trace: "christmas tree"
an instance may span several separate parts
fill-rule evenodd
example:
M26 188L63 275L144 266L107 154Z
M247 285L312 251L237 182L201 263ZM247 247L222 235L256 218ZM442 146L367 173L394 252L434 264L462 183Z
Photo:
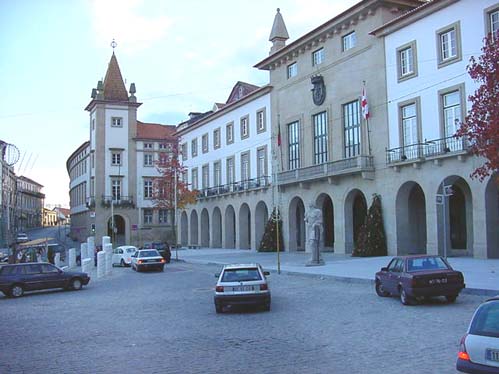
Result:
M365 222L360 229L360 230L355 248L351 256L363 257L382 256L386 256L387 254L386 238L384 228L382 216L381 201L380 195L376 194L373 194L373 200L366 217Z
M279 228L279 251L284 251L284 247L282 233L282 221L280 215L276 215L276 209L274 209L266 225L264 234L260 243L258 251L261 252L277 252L277 228Z

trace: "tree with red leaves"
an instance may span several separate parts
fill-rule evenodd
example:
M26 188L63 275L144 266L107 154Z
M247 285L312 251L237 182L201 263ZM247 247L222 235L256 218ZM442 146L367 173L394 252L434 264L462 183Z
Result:
M480 87L476 90L474 94L469 96L472 106L470 111L460 128L456 133L455 137L464 137L470 142L470 151L474 154L485 158L485 163L472 172L471 177L483 181L487 176L497 174L499 167L499 34L495 35L490 34L484 40L484 45L482 49L483 54L476 59L472 57L468 66L468 72L470 76L475 82L480 83Z

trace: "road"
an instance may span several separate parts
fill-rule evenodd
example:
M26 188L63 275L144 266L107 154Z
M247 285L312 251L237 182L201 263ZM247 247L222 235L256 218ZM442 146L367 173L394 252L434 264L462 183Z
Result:
M443 300L406 308L395 298L378 298L370 285L346 283L300 275L271 274L272 308L270 312L240 310L216 315L213 302L214 273L219 270L217 266L180 263L171 263L163 272L137 273L127 268L115 268L111 277L94 280L80 292L50 291L29 294L19 299L0 298L2 321L0 327L0 373L313 373L333 373L346 374L367 373L398 374L453 373L459 341L475 308L484 299L478 296L461 295L455 304L446 304Z

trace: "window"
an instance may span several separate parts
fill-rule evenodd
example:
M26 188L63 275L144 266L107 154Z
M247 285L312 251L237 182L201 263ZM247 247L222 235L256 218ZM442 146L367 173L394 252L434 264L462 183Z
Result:
M202 170L202 188L204 189L209 188L209 165L203 165Z
M404 80L410 78L417 76L417 65L416 42L414 41L397 48L397 58L398 78L399 82Z
M146 224L152 224L153 220L153 213L152 209L144 209L143 212L143 223Z
M250 163L249 165L250 156L249 151L248 151L241 154L241 179L242 181L246 181L250 179Z
M114 166L120 166L122 165L121 158L121 152L119 152L113 151L111 154L111 165Z
M92 130L95 130L95 119L92 119Z
M459 89L442 95L443 116L444 120L444 133L445 137L449 137L453 135L458 129L460 125L461 121L461 99Z
M153 166L154 162L154 157L153 153L144 153L144 166L148 167Z
M243 139L249 137L249 128L248 126L249 116L245 116L240 119L241 135L241 139Z
M167 224L168 222L168 216L169 211L166 209L159 209L158 214L159 223L162 224Z
M328 148L327 113L325 111L313 116L314 134L314 163L319 164L324 163L328 161Z
M143 149L144 147L144 149L148 149L152 150L153 148L153 143L144 143Z
M121 200L121 179L115 178L117 179L112 179L111 183L112 191L112 199L113 201L117 201Z
M164 144L166 143L160 143L159 145L159 149L162 150L166 150L164 151L171 152L172 150L172 145L168 143Z
M226 143L228 144L232 144L234 141L234 125L232 121L231 123L230 123L226 125Z
M229 157L231 158L227 158L226 164L227 168L227 184L231 184L235 182L235 171L234 166L235 168L234 161L234 157Z
M144 199L151 199L153 196L153 181L151 180L144 180Z
M198 149L197 138L196 138L191 141L191 155L192 157L196 157L198 152L197 147Z
M202 137L202 152L207 154L209 146L208 139L208 134L204 134Z
M122 123L123 121L122 117L112 117L111 122L111 126L114 127L122 127Z
M90 157L91 167L93 170L95 167L95 156L93 152Z
M266 131L266 109L264 108L258 111L257 111L256 115L257 129L257 133L261 133Z
M216 149L220 148L220 128L213 130L213 135L214 149Z
M437 32L438 58L438 66L441 67L447 66L447 65L461 60L460 30L460 26L459 22L451 25L438 31Z
M214 163L214 184L212 184L216 187L220 186L222 184L221 171L221 162L219 161L215 162Z
M312 65L315 66L321 64L324 60L324 48L320 48L322 49L317 50L312 53Z
M288 166L289 170L296 169L300 167L300 159L299 136L299 123L300 122L296 121L291 123L287 125L288 131L288 146L289 162Z
M343 105L343 114L344 136L344 157L349 158L354 157L360 154L360 125L359 104L358 100L351 102Z
M267 175L267 149L266 147L262 147L257 149L257 176L259 180L260 183L265 183L264 179Z
M352 32L342 37L342 45L343 51L346 51L355 47L356 43L356 36L355 31Z
M191 172L191 190L197 190L198 188L198 170L197 168L193 168Z
M401 106L400 111L401 119L402 141L402 146L406 146L418 143L418 135L417 112L416 103L412 103L407 105Z
M495 36L497 36L497 34L499 31L499 10L496 10L489 13L489 32L490 32Z
M287 66L287 78L289 79L296 76L297 74L297 64L296 62Z

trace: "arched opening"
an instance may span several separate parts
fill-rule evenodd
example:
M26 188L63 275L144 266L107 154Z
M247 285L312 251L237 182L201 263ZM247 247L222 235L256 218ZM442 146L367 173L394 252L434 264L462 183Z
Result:
M235 224L236 224L234 208L230 204L225 211L225 222L224 226L225 232L225 248L236 248L236 229Z
M251 249L251 215L249 207L245 202L241 207L239 213L239 245L240 249Z
M487 252L487 258L499 258L499 186L495 182L494 175L489 180L485 192L486 223Z
M356 246L360 230L365 221L367 213L367 204L363 193L359 189L355 189L350 191L346 198L344 207L345 211L344 217L345 221L345 253L351 253Z
M289 207L289 250L300 251L304 251L306 238L305 231L305 224L304 220L305 216L305 207L302 199L298 197L294 197L291 201Z
M417 254L427 254L426 207L426 201L424 193L420 185L411 181L402 185L397 193L396 202L396 210L397 250L398 255Z
M443 204L439 204L437 208L438 236L439 239L438 244L439 254L443 255L462 256L473 256L473 227L472 194L468 184L463 178L456 176L450 176L445 179L443 185L450 187L451 195L447 197L445 207L445 213ZM442 194L442 184L440 184L437 194ZM448 247L444 251L444 243Z
M184 210L181 215L180 225L181 225L180 239L180 243L183 247L188 245L188 219L187 214Z
M212 219L212 246L216 248L221 248L222 246L222 220L220 208L216 207L213 212Z
M201 246L204 247L209 247L210 245L209 216L208 212L206 208L204 208L201 213Z
M255 216L255 244L258 250L261 241L263 237L268 219L268 210L265 202L261 201L256 205Z
M198 234L198 215L197 213L194 209L191 213L190 222L190 228L191 232L190 243L192 245L198 245L199 241Z
M126 227L124 218L120 215L114 214L114 231L113 228L113 217L109 217L107 228L107 234L111 239L113 246L118 246L126 244Z
M323 241L323 245L324 251L334 251L334 211L333 204L332 200L329 195L323 193L316 199L316 207L322 210L323 221L324 235L321 239Z

